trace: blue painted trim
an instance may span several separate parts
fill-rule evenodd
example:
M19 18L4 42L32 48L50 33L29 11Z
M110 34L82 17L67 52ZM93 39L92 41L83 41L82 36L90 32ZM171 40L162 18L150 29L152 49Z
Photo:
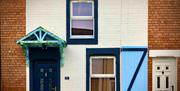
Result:
M95 31L94 38L90 39L70 39L70 14L71 16L70 12L70 8L71 8L70 4L70 0L66 0L66 33L67 37L66 35L67 44L98 44L98 0L95 0L94 3L94 14L95 22L94 20L95 27Z
M100 55L98 56L103 55L111 55L116 57L116 91L120 91L120 48L87 48L86 51L86 91L89 91L90 74L90 59L89 61L90 57L90 56L94 56L95 55L97 56Z
M147 48L122 48L122 51L143 51L147 50Z
M30 67L29 70L29 74L30 78L29 76L30 86L30 91L33 91L34 86L33 85L34 81L33 80L33 69L34 71L33 67L33 63L34 62L30 61L29 66Z
M131 91L131 89L134 83L140 68L142 64L147 53L147 48L122 48L122 51L143 51L143 54L137 67L134 74L132 79L130 83L127 91Z
M61 57L60 55L59 58L57 60L57 91L61 91L60 87L61 89L61 78L60 80L61 76L60 73L61 75L61 67L60 63L61 59L60 61ZM61 55L60 51L59 54Z
M70 7L71 9L70 4L70 0L66 0L66 36L67 44L70 44L68 42L70 41L69 36L70 38L70 31L69 33L70 29Z

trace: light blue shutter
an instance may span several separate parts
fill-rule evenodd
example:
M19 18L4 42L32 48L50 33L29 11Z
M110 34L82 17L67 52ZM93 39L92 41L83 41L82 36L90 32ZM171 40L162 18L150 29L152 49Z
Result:
M122 48L122 91L149 91L147 90L148 88L148 63L147 48L130 48L132 47L124 48L126 47Z

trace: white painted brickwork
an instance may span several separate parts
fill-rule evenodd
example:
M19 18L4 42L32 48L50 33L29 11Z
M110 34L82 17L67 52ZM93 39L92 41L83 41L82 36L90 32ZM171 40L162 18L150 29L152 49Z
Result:
M122 45L135 46L139 46L139 45L143 46L147 46L147 42L148 36L147 34L148 30L148 0L121 0L121 17L122 21L120 22L121 24L121 43Z
M127 45L130 46L147 46L147 17L148 11L147 13L148 5L148 0L98 0L98 11L99 9L98 15L99 19L98 28L99 26L98 34L99 38L98 39L98 45L68 45L64 52L65 52L65 63L64 67L61 67L61 91L85 91L86 89L86 48L112 48L116 47L121 48L119 47ZM63 39L66 40L66 0L27 0L26 3L26 34L39 26L41 26L49 30ZM70 76L70 80L64 80L65 75L66 76ZM29 87L26 88L29 89Z

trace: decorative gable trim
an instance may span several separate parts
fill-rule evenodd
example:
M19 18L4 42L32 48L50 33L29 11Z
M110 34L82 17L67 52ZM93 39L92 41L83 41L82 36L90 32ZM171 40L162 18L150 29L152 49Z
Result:
M66 47L67 45L67 43L63 40L57 36L47 30L40 26L41 27L36 28L36 29L29 33L25 36L18 40L16 43L21 45L22 46L29 46L36 47L36 46L40 47L44 45L48 46L52 46L56 47L54 46L59 47L57 46Z

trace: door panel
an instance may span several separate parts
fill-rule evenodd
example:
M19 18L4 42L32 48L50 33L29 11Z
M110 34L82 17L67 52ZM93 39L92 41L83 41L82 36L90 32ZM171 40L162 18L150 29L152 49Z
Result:
M153 61L153 91L177 91L176 88L176 63L175 58L154 58Z
M37 60L39 61L35 61L34 64L34 82L33 80L34 84L33 84L34 86L34 90L32 91L57 91L57 68L56 61L48 60Z

